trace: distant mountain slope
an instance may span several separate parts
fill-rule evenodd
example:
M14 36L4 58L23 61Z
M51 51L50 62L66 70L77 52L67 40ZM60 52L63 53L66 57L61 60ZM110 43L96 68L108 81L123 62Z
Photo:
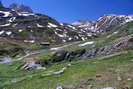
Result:
M129 16L124 15L120 15L110 14L108 15L106 15L101 17L94 22L87 21L83 21L81 20L73 23L73 25L77 26L85 30L89 30L97 34L101 34L99 35L103 34L106 34L108 32L112 31L112 30L125 24L128 22L129 22L133 21L133 15L127 15Z
M67 42L85 40L92 39L100 35L102 35L112 31L114 29L128 22L133 21L133 17L132 15L128 16L122 15L108 15L101 17L96 21L95 22L87 21L78 21L72 24L61 23L50 17L46 15L40 14L32 13L32 11L29 7L22 5L13 4L12 3L11 8L6 8L1 5L2 6L0 9L0 36L3 37L7 37L25 42L35 43L36 42L59 42L59 43L63 42Z
M52 47L49 49L45 49L45 51L25 52L29 54L27 55L29 56L21 55L19 56L19 60L17 59L13 59L5 58L0 61L8 62L10 63L0 64L0 69L1 71L0 76L2 77L0 83L0 88L13 89L20 89L18 88L27 89L34 89L32 88L41 89L41 88L48 89L59 89L57 88L66 89L85 89L89 88L94 89L133 89L133 78L132 73L133 75L132 67L133 69L133 62L132 64L133 58L133 22L129 22L129 23L123 25L116 29L115 28L115 32L102 36L96 39L85 41L75 42L71 42L64 44L59 44L58 46ZM37 52L38 54L32 54L30 53L35 53ZM21 52L23 51L19 50L17 51ZM18 60L19 61L14 61L14 60ZM13 51L8 51L11 52Z
M77 27L70 24L66 24L60 23L52 18L48 16L40 14L31 13L27 12L18 12L13 10L9 8L5 8L0 11L0 21L1 19L0 28L0 36L4 37L8 37L20 40L28 40L29 42L34 40L34 42L37 41L41 41L58 42L66 42L71 41L86 40L92 38L87 32L82 30Z

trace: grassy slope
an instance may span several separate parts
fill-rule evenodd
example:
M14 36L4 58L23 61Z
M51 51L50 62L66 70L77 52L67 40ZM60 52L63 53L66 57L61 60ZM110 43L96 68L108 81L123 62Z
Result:
M133 81L133 80L129 81L126 79L128 79L127 74L131 75L133 74L132 70L133 66L132 67L133 62L130 61L133 59L133 53L129 53L131 52L124 54L122 54L117 56L106 58L102 60L98 60L99 58L97 57L92 60L84 60L76 62L72 62L71 61L72 66L69 68L63 73L59 75L50 75L48 71L49 70L59 70L71 62L62 62L48 67L47 70L42 71L44 70L36 71L38 70L28 71L24 71L16 70L17 64L7 65L0 65L1 74L2 74L0 81L1 81L0 85L2 86L6 81L10 79L12 80L16 78L20 79L25 76L29 75L33 75L33 77L32 78L28 77L23 80L13 84L13 83L5 85L6 89L47 89L53 89L57 87L58 86L73 87L79 84L81 84L91 78L96 76L96 74L101 74L103 77L103 81L95 81L98 78L94 78L94 81L91 81L91 82L97 86L102 86L106 87L110 86L113 87L117 87L117 89L121 89L119 88L122 87L129 86L133 88L133 84L131 84ZM117 81L117 76L117 75L122 76L122 81ZM113 75L115 76L107 77L108 73ZM122 83L126 83L125 85L121 85ZM132 77L128 77L133 79L133 75ZM109 78L107 80L109 81L106 81L106 78ZM8 67L11 66L10 68ZM113 81L115 82L112 82ZM117 85L116 83L117 82Z
M47 66L47 69L45 70L40 70L24 71L16 69L24 62L17 62L6 64L0 64L0 85L1 89L3 87L6 89L54 89L58 86L70 87L74 87L77 86L77 88L87 83L93 84L99 87L116 87L116 89L121 89L119 88L128 86L132 88L133 88L133 78L132 66L133 62L130 61L133 59L133 53L129 53L123 54L116 56L111 57L107 57L103 60L99 60L100 58L101 57L96 57L90 60L83 60L75 62L66 62L58 63L51 65ZM98 47L110 44L112 43L112 40L114 40L122 36L128 35L128 34L132 34L132 32L127 34L124 32L120 32L121 34L112 35L111 37L107 38L107 36L104 36L99 38L95 40L96 44L95 47ZM62 68L66 66L68 65L66 64L71 64L73 65L69 68L63 73L59 75L52 75L49 71L53 70L54 71L60 70ZM74 50L90 48L92 46L86 46L82 48L75 46L75 44L70 47L62 49L65 50L71 51ZM49 57L49 54L47 53L42 53L38 55L33 55L36 57L41 58L39 59L44 59ZM131 28L133 27L132 23L129 23L129 24L122 28L121 29L120 27L121 31L126 31ZM102 75L101 79L94 77L98 74ZM120 81L116 80L119 76L123 79ZM92 78L93 80L88 82L87 80L89 79ZM128 78L131 78L132 80L129 81ZM15 81L17 82L12 82Z

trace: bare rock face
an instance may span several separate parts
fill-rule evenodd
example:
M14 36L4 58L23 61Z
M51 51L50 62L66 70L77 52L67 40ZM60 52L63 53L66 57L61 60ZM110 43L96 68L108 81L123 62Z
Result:
M85 29L89 28L88 29L90 28L91 30L91 26L92 27L94 23L92 21L84 20L79 20L73 23L72 24L79 27L80 28L87 28Z
M25 70L39 69L37 70L41 69L45 69L45 67L43 67L39 64L38 64L34 61L28 61L30 62L26 62L20 69Z
M62 43L60 42L65 42L78 41L85 40L93 38L94 34L90 34L89 32L85 31L84 31L80 28L71 24L69 24L61 23L50 17L46 15L40 14L32 13L33 11L28 7L24 5L13 4L9 7L11 8L7 8L3 7L2 10L0 7L0 21L1 19L0 28L0 37L6 37L15 39L20 41L20 40L24 42L33 43L37 41L40 42L50 42L50 43L55 42Z
M133 16L120 15L110 14L108 15L107 15L100 17L97 21L96 19L95 26L95 31L100 34L106 34L106 33L111 31L116 28L128 22L133 21Z
M93 22L91 21L86 21L80 20L73 23L73 25L77 26L78 27L84 31L89 32L92 34L95 34L100 35L105 34L112 31L113 30L119 27L128 22L129 22L133 21L133 15L126 15L128 16L124 15L119 15L113 14L109 14L107 15L101 16L100 18Z
M106 55L110 54L114 51L119 50L125 48L129 48L129 50L131 46L132 48L133 42L129 41L133 38L133 35L127 35L129 36L122 37L114 41L113 42L111 45L106 46L97 48L93 48L89 50L87 50L85 54L82 55L83 58L87 58L92 57L96 55Z
M57 52L53 55L52 60L52 62L59 62L64 60L66 55L67 55L67 52L65 51L60 51L58 52Z
M85 59L91 58L97 55L108 55L112 53L114 51L123 49L127 48L125 49L131 49L129 48L133 47L133 41L132 43L133 35L127 35L129 36L122 37L114 41L113 42L111 45L101 47L89 49L86 49L78 50L70 52L62 51L57 52L53 55L52 60L54 62L58 62L66 60L67 61L72 61L76 60Z

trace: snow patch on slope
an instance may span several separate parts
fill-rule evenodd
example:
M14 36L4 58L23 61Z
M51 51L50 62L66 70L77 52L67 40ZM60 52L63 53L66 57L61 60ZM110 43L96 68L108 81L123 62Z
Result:
M16 18L17 17L13 17L9 19L9 22L13 22Z
M34 16L36 14L26 12L22 12L17 14L20 16Z
M0 11L0 13L4 14L3 18L4 17L7 17L12 14L9 12L4 11Z
M37 27L41 27L39 28L43 27L45 27L37 23Z
M1 27L10 26L12 24L10 23L6 23L8 24L0 25Z
M94 42L92 40L91 42L87 42L82 44L77 45L81 47L84 46L94 44Z
M59 27L57 25L50 23L48 23L48 26L49 28L54 27L54 28Z

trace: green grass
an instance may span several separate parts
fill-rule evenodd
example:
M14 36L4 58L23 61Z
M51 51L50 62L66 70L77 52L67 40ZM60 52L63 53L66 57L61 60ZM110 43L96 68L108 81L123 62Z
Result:
M21 61L4 64L0 64L0 88L9 89L54 89L58 86L63 86L69 88L73 88L77 86L84 85L84 83L91 83L95 85L101 89L101 87L113 87L117 89L121 89L121 87L125 87L128 86L132 89L133 87L133 77L129 77L127 76L128 74L132 75L132 73L133 65L132 67L133 62L129 61L133 59L133 53L131 52L127 52L129 53L124 53L119 55L111 56L104 56L102 55L88 60L84 60L69 62L66 61L52 64L45 66L47 70L34 70L28 71L20 70L19 67L25 62ZM81 44L87 42L87 41L82 41L77 43L73 43L69 46L62 49L60 50L73 51L78 51L83 49L87 49L99 47L112 44L112 40L113 41L119 38L130 34L129 29L133 28L132 22L128 24L123 27L116 30L120 31L120 35L119 33L111 36L110 38L106 37L109 35L102 36L98 38L93 40L96 43L94 45L96 46L90 45L88 45L83 47L79 47L78 44ZM43 52L39 54L28 56L30 57L25 58L25 60L27 60L31 58L35 58L39 61L43 61L51 58L52 54L53 51L48 50L47 52ZM27 44L27 46L25 44L27 50L36 50L44 48L46 48L36 44ZM61 74L57 75L53 75L50 71L57 71L68 65L68 64L72 64L72 66L70 67ZM58 47L60 46L70 44L68 43L65 43L61 44L52 45L48 48L54 47ZM102 75L102 79L98 80L96 77L97 73ZM118 75L122 77L122 80L120 81L117 80ZM86 81L91 78L94 80L90 82ZM132 80L131 81L127 81L128 78L132 78ZM30 45L31 45L31 47L27 47ZM12 81L16 81L17 82L12 82ZM92 41L92 40L88 40L88 41Z
M79 43L75 44L74 44L63 49L61 50L73 51L83 49L88 49L93 48L100 47L108 45L111 45L112 44L112 40L113 41L121 37L122 37L133 34L130 30L133 28L133 22L132 22L125 24L125 25L113 30L113 31L108 34L100 36L97 38L96 39L83 41L79 41ZM93 41L96 43L94 45L96 46L90 45L88 45L83 47L79 47L78 44L81 44L87 42L88 41ZM112 33L115 32L116 31L119 33L115 34ZM108 38L109 34L113 34L114 35L112 35L109 37Z
M26 49L28 50L32 50L30 51L35 50L36 50L48 48L51 46L43 46L39 44L32 44L29 46L30 47Z
M130 53L129 51L129 53L116 56L108 58L106 58L102 60L97 60L100 58L98 57L94 58L90 60L83 60L75 62L63 62L54 64L50 66L47 66L47 70L38 70L26 71L16 70L16 69L21 63L19 65L19 62L12 64L12 66L10 65L1 65L0 63L0 70L2 71L0 74L1 78L0 79L1 83L0 84L1 87L3 83L4 84L5 81L14 79L15 78L21 79L22 78L31 75L35 76L31 78L28 77L23 80L13 84L4 85L5 89L54 89L58 86L73 87L83 83L81 82L84 82L88 80L86 79L93 77L97 74L105 72L105 73L109 71L109 69L112 69L114 72L116 69L120 69L131 70L133 67L132 65L133 63L129 61L132 59L133 59L133 53ZM69 63L73 65L67 69L63 74L57 75L53 75L49 74L48 76L49 71L53 70L55 71L59 70L64 67L68 65ZM113 83L112 83L106 84L108 83L104 82L99 83L95 81L94 83L98 86L112 86ZM130 81L126 83L129 84ZM112 87L116 87L118 86L114 86ZM129 86L133 86L133 85L131 85ZM42 76L43 75L45 76Z

